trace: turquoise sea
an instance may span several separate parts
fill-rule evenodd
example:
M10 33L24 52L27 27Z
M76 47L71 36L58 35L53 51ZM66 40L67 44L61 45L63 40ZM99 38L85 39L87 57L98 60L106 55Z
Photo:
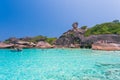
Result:
M88 49L25 49L21 52L12 52L8 49L1 49L0 52L0 80L120 80L120 51L99 51Z

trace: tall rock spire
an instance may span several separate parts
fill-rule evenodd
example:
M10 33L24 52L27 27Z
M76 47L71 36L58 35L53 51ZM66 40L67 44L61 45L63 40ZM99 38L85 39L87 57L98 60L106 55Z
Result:
M73 29L77 29L78 27L78 22L74 22L72 25Z

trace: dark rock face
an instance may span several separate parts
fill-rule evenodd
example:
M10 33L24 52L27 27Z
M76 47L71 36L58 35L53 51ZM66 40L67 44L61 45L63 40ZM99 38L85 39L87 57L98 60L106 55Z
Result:
M112 34L104 34L100 35L92 35L88 37L84 37L84 39L81 43L81 46L86 46L86 45L90 46L94 43L95 43L99 41L103 41L105 43L115 43L119 44L120 42L120 35Z
M120 35L112 34L104 34L100 35L93 35L85 38L85 42L93 42L94 43L98 41L102 40L108 43L120 43Z

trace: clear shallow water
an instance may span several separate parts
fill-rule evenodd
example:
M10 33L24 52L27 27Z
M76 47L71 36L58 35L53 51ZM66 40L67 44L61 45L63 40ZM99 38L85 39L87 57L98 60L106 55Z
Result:
M21 52L12 52L9 50L1 49L0 52L0 80L120 80L120 51L98 51L87 49L25 49Z

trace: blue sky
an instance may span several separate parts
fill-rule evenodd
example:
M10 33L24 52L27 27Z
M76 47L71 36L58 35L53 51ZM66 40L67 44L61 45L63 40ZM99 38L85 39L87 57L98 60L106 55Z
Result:
M0 40L3 40L13 36L18 37L30 36L43 35L50 37L58 37L64 32L69 29L71 29L71 24L76 21L79 22L79 26L87 25L87 26L91 27L96 24L98 24L104 22L109 22L114 20L115 19L120 19L120 0L0 0Z

